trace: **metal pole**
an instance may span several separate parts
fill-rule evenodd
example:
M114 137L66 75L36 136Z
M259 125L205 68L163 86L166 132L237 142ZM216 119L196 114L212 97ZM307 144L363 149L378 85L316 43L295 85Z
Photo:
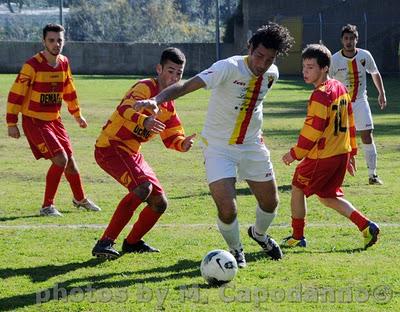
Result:
M216 0L216 37L216 60L218 61L220 58L220 29L219 24L220 20L219 7L219 2L220 1Z
M320 43L324 42L322 40L322 14L323 13L319 12L319 25L320 23L319 32L320 32L319 35L320 38L319 39Z
M59 0L59 15L60 25L63 25L63 0Z
M368 34L367 29L367 15L365 11L364 14L364 30L365 34L364 32L365 40L365 49L367 49Z

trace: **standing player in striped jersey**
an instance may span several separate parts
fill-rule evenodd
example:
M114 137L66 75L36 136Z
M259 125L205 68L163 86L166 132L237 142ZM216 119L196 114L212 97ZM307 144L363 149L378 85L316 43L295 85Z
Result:
M147 203L130 232L123 242L122 251L139 253L146 252L158 252L159 250L145 243L142 238L155 224L167 208L167 199L160 183L152 169L146 162L140 152L141 144L155 138L158 133L166 147L182 152L186 152L190 150L193 144L195 135L185 136L180 120L176 112L174 101L162 101L158 115L154 116L150 110L136 110L132 107L136 101L150 98L156 96L159 92L182 78L186 57L179 49L170 47L164 50L161 56L160 63L156 66L157 78L141 80L132 86L105 125L96 142L95 151L95 158L100 167L129 190L128 194L120 201L108 226L100 239L93 248L92 252L93 256L109 258L116 258L121 255L113 247L117 238L122 230L130 220L134 212L143 201Z
M343 192L341 186L347 169L352 176L355 171L355 156L357 152L353 114L352 110L351 99L344 85L335 79L329 79L328 74L331 58L331 53L325 46L318 44L307 45L302 54L303 64L303 75L306 83L313 84L315 88L309 100L307 108L307 115L296 146L282 157L284 164L289 165L295 160L303 160L296 168L292 182L292 190L291 205L293 234L285 239L283 244L288 247L300 246L306 248L306 241L304 237L304 233L306 210L306 197L316 194L323 205L335 210L349 219L357 226L364 236L364 247L368 248L378 240L379 228L375 223L370 221L363 215L349 202L343 198Z
M332 64L330 68L330 75L345 84L350 94L353 108L356 129L361 135L366 163L368 168L369 180L369 184L374 185L379 185L383 184L382 180L378 177L376 170L377 166L377 150L374 142L372 133L374 128L371 110L368 102L366 86L367 80L367 73L371 74L374 83L378 91L378 103L381 109L385 108L387 104L386 102L385 91L382 78L378 70L374 60L370 52L356 47L358 40L357 26L348 24L342 28L341 38L343 49L335 53L332 58Z
M211 193L218 210L217 225L231 252L235 257L239 267L246 267L246 261L239 233L239 225L237 217L237 209L235 184L237 178L246 180L257 201L255 212L256 216L255 225L249 226L248 235L257 242L270 257L277 260L282 258L282 253L279 246L266 232L276 215L278 200L277 187L269 152L264 143L262 135L263 109L263 99L278 78L278 68L273 64L278 54L286 54L292 45L293 39L286 28L274 23L269 23L257 30L248 42L249 53L245 56L235 56L219 61L184 83L174 85L160 93L153 99L136 103L138 107L143 106L152 107L156 109L159 104L167 100L173 99L201 88L211 89L208 111L202 134L203 151L208 182Z
M52 163L46 175L46 185L43 204L39 215L50 216L59 216L63 215L55 208L54 199L63 173L70 184L73 195L73 206L93 211L100 211L100 208L85 196L78 168L75 160L69 136L61 120L60 113L61 105L63 100L67 103L69 111L81 128L87 128L87 123L81 113L72 77L68 59L61 54L64 43L64 28L57 24L47 24L43 30L43 42L44 50L36 54L24 64L9 93L6 118L8 126L8 135L13 138L20 138L20 132L18 126L18 114L22 113L22 126L33 154L36 159L44 158L49 159Z

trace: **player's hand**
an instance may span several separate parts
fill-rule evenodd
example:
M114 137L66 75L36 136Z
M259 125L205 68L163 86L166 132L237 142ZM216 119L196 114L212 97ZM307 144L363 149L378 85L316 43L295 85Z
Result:
M78 123L81 128L87 128L88 125L86 119L82 116L78 117L75 117L76 122Z
M354 176L356 171L357 171L355 157L353 156L351 156L347 165L347 170L351 176Z
M387 105L386 96L383 94L379 94L378 97L378 103L382 111Z
M144 108L145 108L153 112L153 114L157 114L159 112L159 108L156 101L153 99L148 99L146 100L142 100L136 101L133 107L136 111L138 111Z
M185 152L189 151L193 145L194 143L194 138L196 137L196 133L195 133L191 135L186 137L185 138L182 144L182 150Z
M286 153L286 154L282 156L282 159L283 163L289 166L295 159L292 157L290 152Z
M13 125L15 126L9 126L8 129L8 136L13 137L11 138L16 138L16 139L20 138L20 133L19 129L17 125Z
M163 131L165 128L165 124L158 120L157 121L156 117L153 115L146 118L143 124L146 130L151 131L155 133L159 133Z

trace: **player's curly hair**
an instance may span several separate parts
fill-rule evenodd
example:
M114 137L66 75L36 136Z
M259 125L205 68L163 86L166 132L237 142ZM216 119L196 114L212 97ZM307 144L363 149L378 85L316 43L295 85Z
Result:
M272 22L268 22L267 24L260 27L252 36L249 40L248 46L252 45L252 49L256 49L260 43L267 49L275 49L278 53L278 55L287 55L294 43L294 38L290 34L289 30L285 27L276 23Z

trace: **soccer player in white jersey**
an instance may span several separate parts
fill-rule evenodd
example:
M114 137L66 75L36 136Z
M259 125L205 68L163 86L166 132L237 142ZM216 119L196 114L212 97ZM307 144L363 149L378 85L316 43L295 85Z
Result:
M374 128L371 110L368 102L366 86L367 78L367 73L371 74L374 83L378 91L378 104L382 110L387 106L383 81L373 58L370 52L356 47L358 40L357 26L348 24L342 28L341 37L343 48L333 55L329 75L345 84L350 94L352 99L356 130L360 133L369 176L369 184L374 185L379 185L383 184L382 180L378 177L376 170L377 166L377 152L372 133Z
M255 224L249 227L248 235L257 242L272 259L278 260L283 257L279 246L266 232L276 215L279 198L269 151L264 144L262 136L263 102L265 96L279 76L278 69L274 64L277 54L286 54L293 44L293 39L286 28L274 23L268 23L257 30L250 39L248 45L248 56L233 56L215 63L210 67L183 83L177 83L164 90L153 99L136 102L136 108L150 107L157 111L157 106L165 101L174 99L201 88L212 89L208 110L202 133L203 151L209 188L218 210L217 225L231 252L236 258L239 267L247 266L239 233L239 224L237 218L236 187L236 177L247 182L257 201Z

